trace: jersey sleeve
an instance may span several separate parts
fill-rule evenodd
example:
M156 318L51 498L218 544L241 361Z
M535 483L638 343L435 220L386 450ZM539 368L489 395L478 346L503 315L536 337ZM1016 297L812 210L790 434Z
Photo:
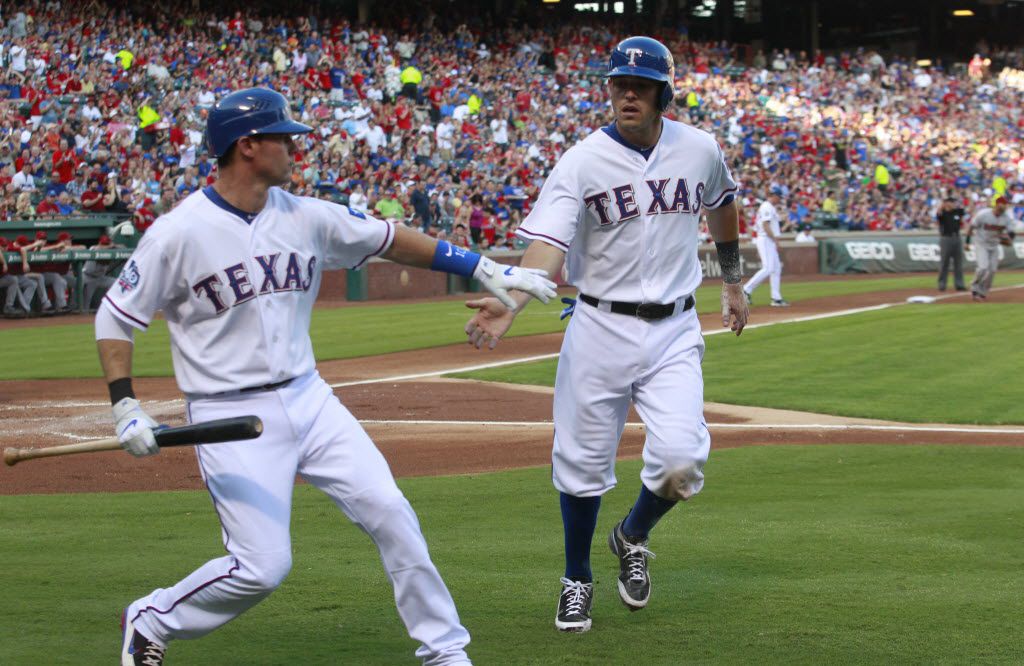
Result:
M326 269L359 268L372 257L378 256L386 251L394 240L395 232L393 223L370 216L347 206L324 201L317 201L316 205L320 206L319 219L324 225L324 260Z
M581 190L578 184L575 172L568 164L566 158L573 154L569 152L558 162L545 181L535 205L516 231L517 236L529 240L539 240L566 252L576 233L580 214L581 204L578 194Z
M761 204L758 210L756 221L759 226L764 226L772 221L775 214L774 207L767 201Z
M166 236L154 232L152 228L142 238L138 246L127 261L118 277L105 294L104 301L110 305L115 316L130 325L141 330L146 330L155 313L173 299L172 263L167 259Z
M703 206L708 209L715 209L727 204L733 199L737 191L738 187L729 169L720 146L715 142L714 162L702 196Z

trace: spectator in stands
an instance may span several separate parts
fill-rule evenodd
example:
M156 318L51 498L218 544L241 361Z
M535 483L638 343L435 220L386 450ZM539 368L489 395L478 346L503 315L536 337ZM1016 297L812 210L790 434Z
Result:
M71 195L66 191L59 193L56 202L57 211L56 215L62 217L71 217L77 210L73 202Z
M40 202L36 208L36 214L40 217L54 217L60 215L60 209L57 204L57 193L53 188L47 190L44 200Z
M806 243L816 243L817 239L813 236L812 227L810 224L802 224L795 238L795 242Z
M405 212L403 207L393 186L389 186L384 195L377 202L373 208L377 216L383 219L404 223L405 219Z
M415 185L410 196L410 202L415 213L415 217L419 220L420 226L424 233L428 231L432 223L431 203L424 184L418 181Z
M90 177L86 191L81 195L81 204L83 211L91 213L103 213L106 209L104 202L105 190L101 187L98 179L94 177Z
M368 213L368 199L366 195L363 191L363 185L357 182L352 188L352 192L349 197L348 205L354 210L364 213Z
M456 223L454 228L448 239L451 244L460 247L471 248L471 239L466 225L461 223Z
M29 160L25 160L20 169L12 178L11 184L14 190L20 192L35 192L37 189L35 178L32 172L32 162Z
M31 193L27 192L22 192L16 197L15 204L14 217L17 219L32 219L36 217L36 208L32 203Z

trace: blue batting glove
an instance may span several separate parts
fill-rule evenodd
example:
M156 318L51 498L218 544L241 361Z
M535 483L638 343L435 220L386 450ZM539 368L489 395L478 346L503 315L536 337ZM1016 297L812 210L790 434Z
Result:
M562 297L561 302L567 306L560 312L560 321L573 315L577 300L570 297Z

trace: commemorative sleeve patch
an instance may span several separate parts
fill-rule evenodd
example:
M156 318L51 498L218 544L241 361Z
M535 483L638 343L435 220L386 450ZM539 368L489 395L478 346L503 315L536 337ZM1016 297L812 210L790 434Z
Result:
M130 260L121 273L118 279L118 284L123 294L131 291L140 283L141 275L135 260Z

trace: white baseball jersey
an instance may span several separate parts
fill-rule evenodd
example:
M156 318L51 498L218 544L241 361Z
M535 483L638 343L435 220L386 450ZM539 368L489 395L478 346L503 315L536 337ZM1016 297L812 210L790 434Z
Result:
M972 232L972 239L975 244L993 248L998 246L1001 237L1012 227L1014 220L1009 208L1005 209L1002 215L996 216L991 207L982 209L976 213L971 222Z
M120 320L145 331L157 310L163 310L169 328L175 374L181 391L191 395L205 395L277 382L305 374L314 369L314 357L308 331L323 269L354 268L387 250L395 236L392 224L326 201L296 196L272 187L265 207L254 217L224 201L211 186L190 195L173 210L157 219L146 233L105 298Z
M721 206L737 188L715 139L708 133L677 121L663 119L662 136L647 159L600 129L564 153L543 186L537 202L516 233L526 239L544 241L567 252L566 263L568 282L587 294L602 299L633 302L669 303L693 293L703 280L697 253L698 226L702 206L711 209Z
M556 377L554 401L553 483L559 491L580 497L602 495L615 485L615 455L631 401L647 426L641 477L646 487L665 498L686 499L703 488L703 470L710 448L710 436L703 420L703 385L700 365L704 347L696 312L677 307L698 288L703 278L696 251L701 207L718 208L737 189L718 145L710 134L681 123L663 119L662 135L649 153L627 145L612 127L597 130L565 153L549 176L533 209L518 231L519 235L566 250L567 281L597 300L637 303L677 303L674 315L655 321L614 313L583 302L578 305L563 340Z
M758 238L764 238L769 239L767 231L769 231L777 237L781 233L780 224L780 217L774 205L770 201L764 200L759 207L755 221L758 234Z

